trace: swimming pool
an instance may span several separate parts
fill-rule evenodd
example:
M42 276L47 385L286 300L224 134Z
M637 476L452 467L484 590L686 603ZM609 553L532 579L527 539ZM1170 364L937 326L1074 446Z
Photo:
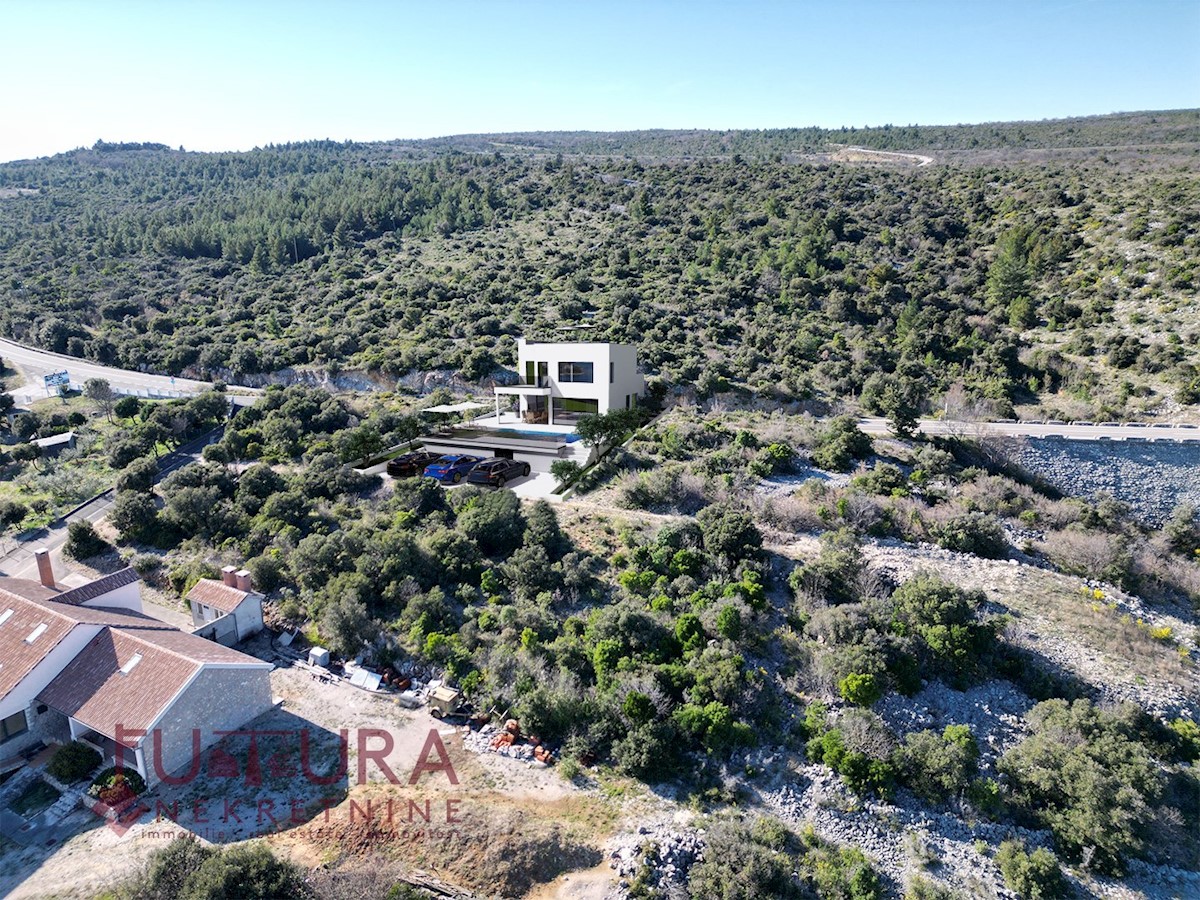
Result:
M498 429L490 429L493 433L500 434L509 434L527 437L545 438L550 437L563 440L567 443L571 443L580 440L578 433L560 433L510 428L500 428Z

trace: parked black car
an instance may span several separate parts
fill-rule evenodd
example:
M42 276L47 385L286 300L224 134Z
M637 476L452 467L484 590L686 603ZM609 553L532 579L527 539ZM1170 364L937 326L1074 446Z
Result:
M396 478L405 477L410 477L422 474L426 466L440 458L441 454L427 451L414 451L397 457L389 461L386 468L388 475Z
M487 459L477 464L469 473L467 479L469 484L485 485L500 488L504 487L507 481L515 478L529 475L531 470L530 464L509 459L496 457Z

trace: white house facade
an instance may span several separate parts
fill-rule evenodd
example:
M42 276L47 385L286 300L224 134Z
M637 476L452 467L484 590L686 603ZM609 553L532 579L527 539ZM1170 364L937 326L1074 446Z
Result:
M501 416L503 403L516 396L518 417L526 424L571 425L584 414L604 414L612 410L636 407L645 390L645 377L638 367L636 349L630 345L599 342L529 342L521 338L517 341L519 385L495 387L497 417Z
M262 631L264 626L263 613L263 596L252 589L250 572L244 569L238 570L234 565L222 568L222 580L200 579L187 595L192 615L193 634L228 646L232 646Z

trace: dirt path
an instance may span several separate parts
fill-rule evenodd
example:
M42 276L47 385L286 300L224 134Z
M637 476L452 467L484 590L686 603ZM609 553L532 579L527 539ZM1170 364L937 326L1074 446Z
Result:
M918 154L889 151L882 151L859 147L846 147L833 155L846 161L854 161L856 154L878 157L888 161L899 161L916 160L918 169L931 164L935 161L933 157Z

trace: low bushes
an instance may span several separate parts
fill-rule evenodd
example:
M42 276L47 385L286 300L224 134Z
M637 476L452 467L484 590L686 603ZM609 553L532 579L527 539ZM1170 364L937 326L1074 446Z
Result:
M76 741L59 747L52 757L46 768L47 773L59 781L68 784L81 780L95 770L103 760L99 752L83 743Z
M873 793L883 796L890 794L896 773L889 757L890 739L878 718L864 711L861 718L845 714L832 726L828 721L827 712L822 704L814 703L807 708L805 718L805 730L809 737L806 749L810 761L825 764L842 776L849 788L859 794Z
M833 471L848 471L856 460L864 459L870 456L873 448L871 438L859 429L853 417L841 416L830 420L826 428L818 437L811 454L812 462L820 468Z
M1158 816L1157 805L1163 790L1160 774L1147 746L1136 735L1128 722L1101 710L1087 700L1048 700L1037 705L1027 716L1033 734L1002 756L997 766L1008 778L1013 799L1032 817L1052 830L1062 851L1104 873L1120 874L1126 856L1142 854L1147 848L1147 834Z
M111 807L117 807L143 793L147 787L143 778L135 771L126 767L118 769L114 766L105 769L96 776L88 790L87 794Z
M978 747L970 728L964 725L949 725L940 735L932 730L913 732L906 736L904 744L896 750L895 762L901 778L914 793L932 802L943 802L968 786L977 772Z
M810 829L797 837L776 819L761 818L750 824L720 822L709 830L704 860L693 866L688 875L687 894L698 900L750 900L762 897L784 898L817 896L845 900L878 900L884 895L880 880L866 856L858 848L842 847L825 842Z
M100 555L112 549L111 545L101 538L91 523L85 520L71 521L68 527L68 536L64 549L64 553L73 559L82 560Z
M995 516L977 512L969 512L932 526L930 532L935 542L942 548L990 559L1002 559L1007 556L1009 545L1003 530Z
M302 871L291 863L276 858L266 846L261 844L224 848L204 846L191 837L179 838L151 855L143 872L124 887L118 895L125 900L208 900L220 897L237 897L247 900L299 900L315 896L305 883Z
M1071 892L1055 855L1044 848L1038 848L1028 854L1023 843L1009 839L1000 845L996 858L1006 885L1024 900L1050 900L1069 896Z

